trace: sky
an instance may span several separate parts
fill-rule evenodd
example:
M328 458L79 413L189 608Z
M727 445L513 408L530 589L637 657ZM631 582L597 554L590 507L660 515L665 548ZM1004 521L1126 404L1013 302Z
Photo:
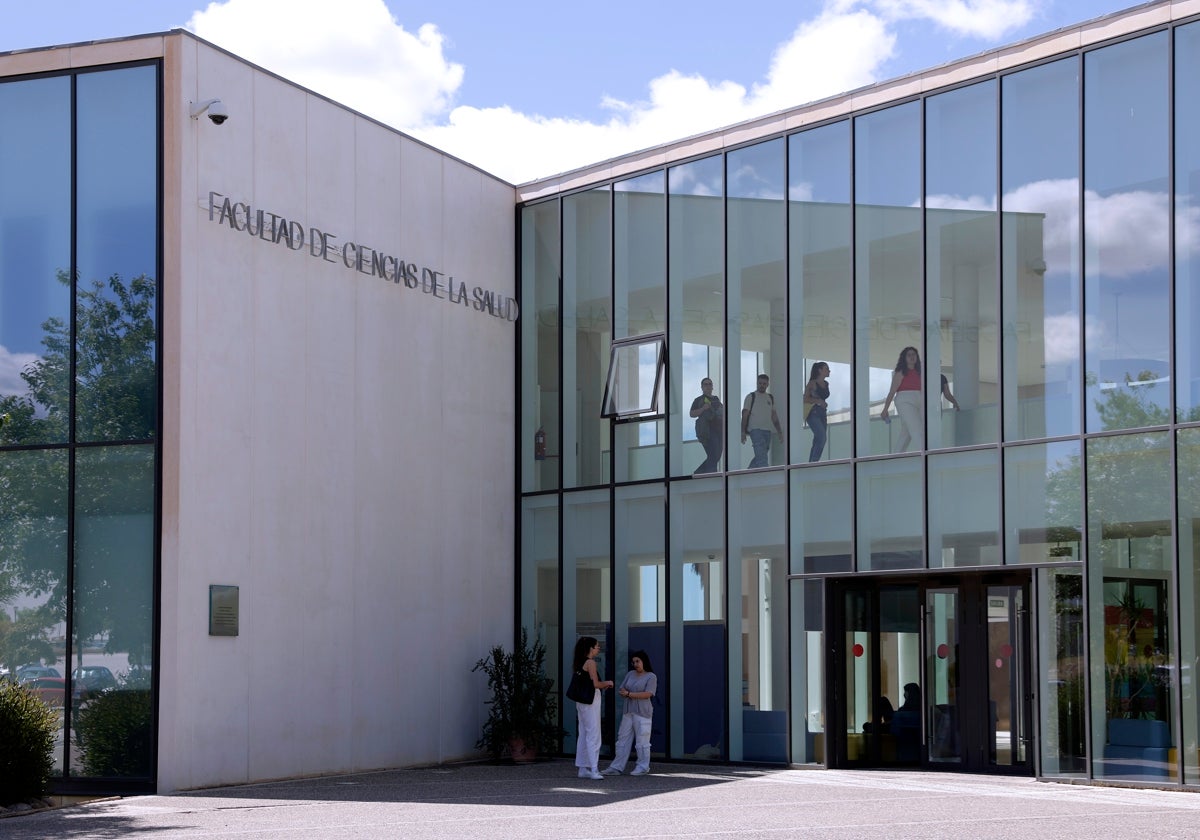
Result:
M615 0L600 5L549 0L520 0L512 5L473 0L132 0L1 0L0 52L184 28L262 67L409 134L512 183L522 183L915 72L1137 5L1129 0L845 0L638 2Z

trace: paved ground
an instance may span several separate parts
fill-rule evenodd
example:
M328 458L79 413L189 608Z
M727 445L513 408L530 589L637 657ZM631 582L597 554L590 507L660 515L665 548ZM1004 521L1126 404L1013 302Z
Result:
M252 840L314 838L461 838L469 840L500 838L738 838L921 838L1094 840L1098 838L1200 838L1200 793L1091 787L1006 778L934 773L759 769L654 763L651 776L607 778L598 782L579 780L569 759L522 767L475 765L384 772L234 787L167 796L148 796L96 802L0 820L0 838L22 840L155 837Z

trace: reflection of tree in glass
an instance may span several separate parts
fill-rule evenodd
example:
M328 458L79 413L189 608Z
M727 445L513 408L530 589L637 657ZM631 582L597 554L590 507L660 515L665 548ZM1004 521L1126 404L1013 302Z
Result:
M51 629L65 621L67 598L67 493L70 462L66 448L28 449L0 452L0 606L22 597L39 605L22 609L15 620L0 624L0 662L20 664L53 656L48 639ZM75 314L76 441L149 441L157 435L156 281L143 274L126 283L118 274L78 287ZM151 598L128 597L129 580L149 577L144 551L116 551L111 545L79 554L76 572L76 639L104 636L108 652L130 651L131 660L149 647ZM43 322L43 355L20 372L28 393L0 397L0 445L33 446L67 442L71 407L71 323L59 316ZM99 447L79 450L76 477L76 519L152 514L152 461L141 447ZM70 284L69 274L58 272L59 283Z

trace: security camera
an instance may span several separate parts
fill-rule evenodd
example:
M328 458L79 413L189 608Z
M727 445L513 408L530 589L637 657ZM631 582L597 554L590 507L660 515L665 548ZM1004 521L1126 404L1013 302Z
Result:
M190 115L193 120L198 119L201 114L207 113L208 118L216 125L222 125L229 117L228 112L220 99L210 99L199 103L191 103Z

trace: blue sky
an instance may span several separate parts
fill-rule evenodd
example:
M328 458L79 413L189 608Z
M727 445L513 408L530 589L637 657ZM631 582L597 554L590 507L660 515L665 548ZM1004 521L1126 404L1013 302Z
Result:
M513 182L526 181L933 66L1136 5L1126 0L844 0L734 3L705 1L648 3L614 0L602 5L529 0L509 5L477 0L222 0L207 4L193 0L40 0L34 3L9 3L0 32L0 51L125 36L182 27L280 75L347 104Z

